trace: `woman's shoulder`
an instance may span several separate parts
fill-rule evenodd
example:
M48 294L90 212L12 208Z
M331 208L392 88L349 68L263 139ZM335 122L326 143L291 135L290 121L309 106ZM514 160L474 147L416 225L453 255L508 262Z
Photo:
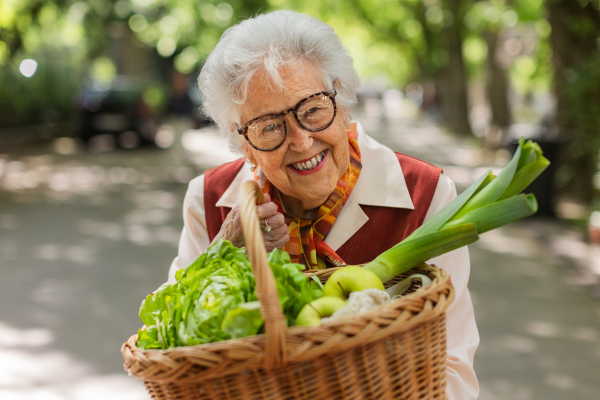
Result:
M206 188L212 190L224 187L224 191L230 185L243 167L245 160L241 157L240 159L206 170L204 174L205 178L205 182L208 187Z
M388 147L380 143L375 139L367 134L361 124L353 121L352 126L358 134L358 141L364 165L368 175L383 173L382 168L389 172L396 174L402 174L406 178L429 181L434 180L437 182L437 178L442 171L442 169L415 157L394 151Z
M436 166L421 159L398 152L394 152L405 174L429 174L438 175L443 172L442 168Z
M396 152L394 152L402 169L405 181L410 193L414 194L416 190L420 191L424 190L429 192L431 196L436 190L441 176L443 172L442 168L441 168L415 157Z
M240 171L244 164L244 159L242 158L235 161L218 166L207 170L202 174L192 179L189 183L186 197L190 200L188 205L204 205L205 200L205 195L214 204L218 201L231 185Z

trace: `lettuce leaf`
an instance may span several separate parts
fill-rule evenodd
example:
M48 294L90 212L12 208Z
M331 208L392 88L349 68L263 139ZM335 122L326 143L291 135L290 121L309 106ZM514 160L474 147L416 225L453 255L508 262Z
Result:
M142 302L139 312L139 317L147 328L138 332L138 347L149 349L165 349L180 346L187 346L253 335L259 332L264 322L258 304L254 277L249 259L244 249L233 246L229 241L219 240L186 268L177 272L176 276L177 282L173 284L164 284L151 294ZM279 297L288 325L291 325L304 305L322 295L321 287L302 273L303 265L291 263L289 255L285 251L275 250L268 255L269 264L275 276Z

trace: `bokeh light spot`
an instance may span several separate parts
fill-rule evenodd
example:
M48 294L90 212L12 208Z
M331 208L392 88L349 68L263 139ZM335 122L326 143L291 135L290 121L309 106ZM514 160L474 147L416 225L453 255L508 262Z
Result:
M25 59L20 63L19 70L23 76L28 77L26 78L32 77L35 73L37 69L37 63L35 60L29 59Z
M73 138L65 137L61 137L54 140L53 146L56 153L61 154L72 154L76 151L76 146L75 142Z
M480 64L486 59L488 50L486 43L481 39L477 37L468 37L463 43L463 50L465 58L471 63Z
M161 19L160 25L161 29L164 33L169 34L176 32L178 29L179 24L178 22L174 17L170 16L166 16Z
M162 125L158 130L154 139L157 146L164 149L169 148L172 146L175 137L173 129L170 125Z
M160 55L165 58L170 56L174 53L176 49L177 43L171 36L163 36L158 42L156 47L159 54Z
M205 3L207 4L202 5L200 9L202 18L206 21L211 22L215 19L216 10L215 6L209 3Z
M414 38L418 36L422 33L422 27L418 20L412 19L410 19L403 24L402 30L405 36L409 38Z
M142 15L139 14L135 14L129 18L129 26L133 32L140 32L144 30L148 25L146 18Z

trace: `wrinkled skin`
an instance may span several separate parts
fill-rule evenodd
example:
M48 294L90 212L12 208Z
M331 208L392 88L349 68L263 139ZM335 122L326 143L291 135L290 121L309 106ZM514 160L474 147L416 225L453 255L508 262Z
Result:
M306 219L314 219L320 206L325 202L334 189L339 179L347 171L349 160L349 146L347 138L348 120L347 113L338 107L336 118L327 129L317 132L312 132L300 127L292 113L286 114L287 135L283 144L276 150L265 152L256 150L246 143L244 149L245 156L252 164L260 166L266 177L278 190L286 210L289 214ZM310 62L300 61L289 65L282 66L279 71L285 87L281 90L273 87L265 73L258 73L250 82L246 104L242 105L240 127L251 119L269 113L278 113L293 107L304 97L329 89L322 81L319 72ZM277 212L277 207L269 198L267 203L256 207L263 229L265 218L272 229L270 233L262 232L267 251L282 247L289 241L289 237L283 215ZM216 240L221 237L230 240L237 246L243 246L243 237L238 207L235 207L225 220ZM328 151L321 168L311 174L300 174L290 165L315 156L325 150Z
M265 196L266 203L257 206L257 213L260 223L261 231L267 252L269 252L277 248L282 248L289 241L289 237L283 214L277 212L277 205L273 202L267 193ZM240 217L239 205L236 205L231 211L223 223L219 232L213 241L213 243L222 238L231 241L235 247L244 247L245 245ZM266 232L262 229L266 228L265 220L271 228L271 232Z

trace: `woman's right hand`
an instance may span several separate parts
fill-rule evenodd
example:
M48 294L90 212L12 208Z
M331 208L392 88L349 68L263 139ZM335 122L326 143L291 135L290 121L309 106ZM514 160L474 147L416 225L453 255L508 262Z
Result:
M258 219L259 217L261 231L267 252L269 252L277 248L281 248L289 242L289 237L283 214L277 212L277 205L273 202L268 194L265 194L265 203L256 206ZM222 238L230 241L237 247L243 247L245 244L240 216L239 205L236 205L228 215L223 223L219 232L211 244ZM263 231L267 223L271 228L270 232Z

